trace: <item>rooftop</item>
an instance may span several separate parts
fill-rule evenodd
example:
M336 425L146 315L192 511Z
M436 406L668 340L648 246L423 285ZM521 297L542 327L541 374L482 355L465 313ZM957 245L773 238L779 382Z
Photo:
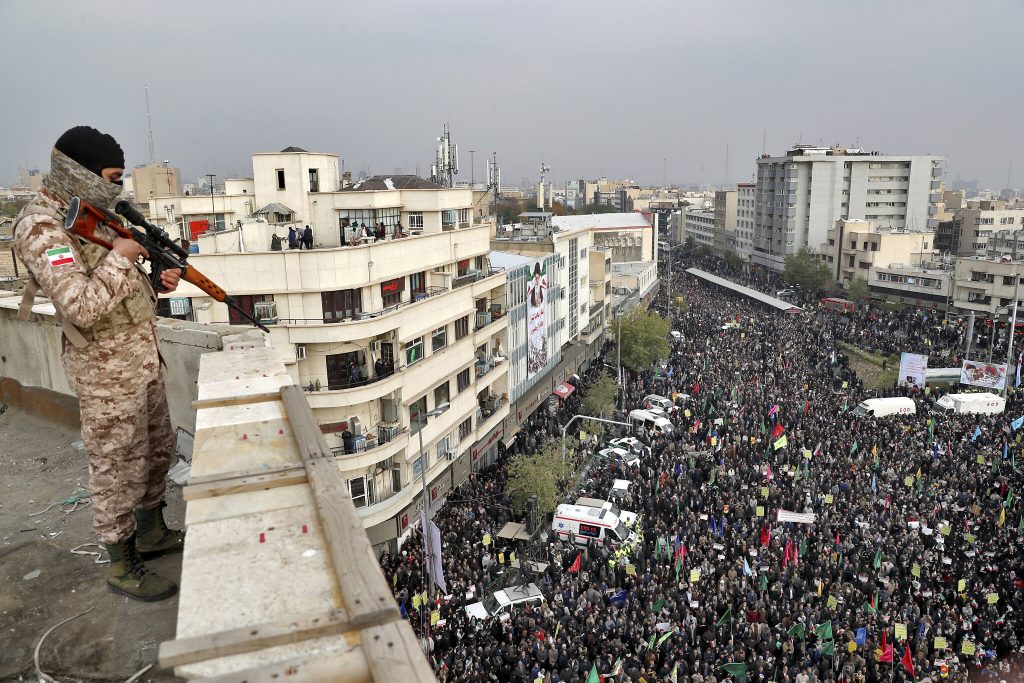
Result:
M365 180L359 181L348 187L341 190L341 192L366 191L396 190L432 190L445 189L441 185L414 175L391 175L389 176L374 176Z
M568 231L583 228L605 229L651 227L649 223L640 212L630 212L626 213L613 213L591 214L564 216L556 216L551 219L554 227L562 231Z
M496 268L510 270L520 266L531 266L537 262L537 258L525 256L513 253L501 251L490 251L490 257L491 267Z

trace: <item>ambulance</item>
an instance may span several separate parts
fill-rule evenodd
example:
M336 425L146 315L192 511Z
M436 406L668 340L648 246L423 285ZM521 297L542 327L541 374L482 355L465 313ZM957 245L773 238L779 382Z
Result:
M578 545L585 546L594 541L602 541L608 538L615 545L636 541L636 534L618 517L609 510L578 505L560 504L556 510L552 523L552 530L559 540L572 541Z

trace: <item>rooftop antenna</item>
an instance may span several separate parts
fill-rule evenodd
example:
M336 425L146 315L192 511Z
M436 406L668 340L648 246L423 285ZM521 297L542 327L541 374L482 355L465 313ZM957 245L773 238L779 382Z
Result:
M551 169L543 160L543 155L539 171L540 173L540 180L538 185L537 208L542 211L545 209L545 176Z
M150 104L148 94L148 85L145 85L146 111L147 115L148 141L149 165L155 165L156 161L151 120Z
M727 188L729 184L729 146L730 145L726 144L725 153L725 171L724 186Z
M431 167L431 180L443 187L454 187L454 176L458 174L458 149L457 144L452 144L450 140L450 130L446 123L443 127L443 135L436 139L438 143L434 162Z
M766 128L763 128L762 139L762 155L766 155Z

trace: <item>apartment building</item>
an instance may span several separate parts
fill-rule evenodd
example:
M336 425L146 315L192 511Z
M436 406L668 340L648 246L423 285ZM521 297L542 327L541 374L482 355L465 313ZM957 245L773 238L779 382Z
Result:
M826 233L826 239L819 247L819 258L828 264L835 280L847 286L857 276L867 281L872 267L895 264L918 265L931 258L935 233L910 232L903 229L878 226L872 221L850 219L836 221L835 226Z
M780 271L784 270L785 256L796 252L802 247L814 247L825 241L825 235L837 219L867 219L881 226L917 231L935 230L941 193L942 158L937 156L913 155L889 155L852 148L796 146L781 157L765 156L757 160L753 262Z
M899 263L893 263L889 265L875 265L870 269L867 282L870 294L873 298L882 299L898 304L947 311L952 303L954 272L950 264L931 261L921 266L911 266Z
M551 220L553 227L561 232L575 232L587 229L591 234L593 246L610 249L613 263L657 260L657 235L652 221L646 215L639 212L623 212L619 213L591 214L564 216L553 216Z
M737 201L737 190L720 190L715 192L713 208L714 216L713 240L715 252L723 254L736 250Z
M951 228L956 234L952 239L957 256L971 256L984 254L989 249L989 240L997 235L1020 231L1024 226L1024 206L1009 206L1005 200L967 201L967 205L954 211Z
M745 262L749 262L753 256L754 222L756 185L752 183L742 183L737 185L736 216L736 252Z
M309 403L346 479L355 504L374 544L389 544L408 531L421 504L422 477L426 475L431 503L436 504L483 460L493 460L498 446L493 436L509 412L506 273L489 262L489 226L461 220L469 209L471 189L444 189L407 180L372 179L344 191L335 187L335 166L313 166L336 157L299 152L276 155L254 155L254 179L230 197L248 196L259 209L276 204L268 214L281 213L317 225L317 249L271 251L271 239L286 223L268 219L258 210L235 227L196 234L199 251L189 262L226 289L244 308L270 327L269 341L278 350L293 380L307 391ZM185 282L172 296L160 300L165 312L199 321L243 323L240 316ZM394 226L400 221L418 226L401 231L390 230L384 239L350 239L356 222ZM440 407L448 410L427 420L425 414ZM278 189L278 168L284 168L283 189Z
M684 220L685 225L684 230L685 239L692 237L695 244L714 248L714 222L715 214L713 209L686 209Z
M1017 287L1019 283L1024 285L1024 261L1007 258L990 259L978 257L965 257L956 260L953 299L954 306L963 312L973 311L986 317L1006 316L1013 304L1013 299L1016 291L1019 307L1024 296L1024 286Z
M131 170L132 190L134 200L138 203L145 205L149 200L161 197L173 197L181 194L179 172L177 168L164 164L151 163L144 166L139 166Z

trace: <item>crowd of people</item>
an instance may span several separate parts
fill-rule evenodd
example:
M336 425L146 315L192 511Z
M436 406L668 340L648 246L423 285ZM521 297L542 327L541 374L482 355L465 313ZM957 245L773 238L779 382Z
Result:
M638 467L592 459L594 444L579 447L577 461L589 463L587 490L606 497L615 478L632 482L619 508L641 514L635 526L642 540L626 555L607 540L584 547L545 538L538 551L548 566L540 573L514 571L510 553L525 548L500 544L495 534L516 515L505 490L507 458L469 478L437 512L447 596L437 589L428 604L419 532L380 562L441 680L521 682L658 681L727 681L1021 680L1024 643L1024 508L1020 505L1024 394L1009 389L1005 413L994 415L933 416L928 409L936 394L911 393L917 413L876 418L852 412L866 392L838 342L889 351L925 351L951 365L964 353L963 325L915 312L863 311L845 316L823 311L784 316L691 279L677 263L672 290L687 297L688 311L673 314L674 339L665 371L631 374L624 388L627 409L652 392L674 399L673 432L634 433L647 447ZM545 600L512 608L506 615L483 619L467 616L465 606L512 582L537 582ZM518 443L520 450L538 449L579 407L565 404L557 414L537 414ZM732 273L732 279L757 287L756 277ZM535 540L551 522L541 521Z

